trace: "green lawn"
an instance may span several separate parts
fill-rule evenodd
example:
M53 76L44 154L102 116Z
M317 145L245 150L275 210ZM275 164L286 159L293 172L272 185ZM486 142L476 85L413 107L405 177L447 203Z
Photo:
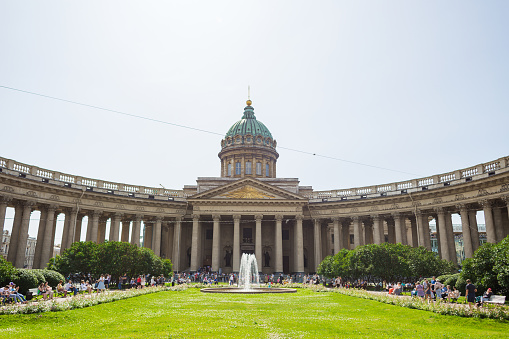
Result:
M0 316L0 338L191 338L200 337L305 338L371 337L466 338L507 338L509 334L509 322L485 319L476 319L437 315L426 311L414 310L334 293L319 293L303 289L294 294L254 295L233 295L200 293L198 289L191 288L185 291L155 293L87 308L62 312L50 312L38 314Z

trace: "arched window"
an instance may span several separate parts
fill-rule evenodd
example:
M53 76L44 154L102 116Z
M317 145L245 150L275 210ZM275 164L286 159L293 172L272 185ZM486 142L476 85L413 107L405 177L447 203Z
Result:
M251 162L247 161L249 162L246 162L245 167L245 174L250 174L248 175L252 174L252 167Z
M236 175L240 175L241 173L241 164L240 162L236 162L235 167L235 173Z
M256 175L262 175L262 164L259 162L257 162L256 165Z
M266 167L265 172L266 170L265 176L268 177L269 177L269 164L266 164Z

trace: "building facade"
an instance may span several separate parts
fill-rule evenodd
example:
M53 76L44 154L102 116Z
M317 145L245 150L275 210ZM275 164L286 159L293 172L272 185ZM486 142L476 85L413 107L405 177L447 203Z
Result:
M312 273L324 257L345 248L351 249L363 244L388 242L427 247L431 251L433 243L442 258L458 262L456 239L460 233L464 257L470 257L481 244L476 214L481 209L485 216L485 239L489 242L498 242L509 234L509 157L505 156L491 162L432 176L401 182L364 187L316 191L310 186L301 186L297 178L277 178L276 171L278 157L276 141L266 126L256 119L252 103L248 101L241 119L232 125L221 142L219 177L197 179L196 185L187 185L181 190L147 187L87 178L40 168L0 157L0 231L2 231L7 207L15 209L12 237L6 258L19 268L25 264L30 215L35 210L41 211L33 262L33 268L44 267L53 254L57 215L63 213L65 217L61 246L63 251L80 238L84 217L88 216L85 241L103 242L106 237L106 222L110 222L108 240L124 241L150 248L158 255L172 260L175 271L194 271L209 265L213 271L238 272L241 253L255 253L261 273ZM461 215L461 227L454 229L451 216L454 212ZM436 232L429 228L437 224Z

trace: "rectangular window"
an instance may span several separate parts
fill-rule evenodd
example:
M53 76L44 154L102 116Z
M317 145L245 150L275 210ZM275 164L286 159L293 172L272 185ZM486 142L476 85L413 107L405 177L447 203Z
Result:
M246 162L245 167L246 165L245 172L247 174L252 174L252 167L251 162Z
M268 177L269 177L269 164L266 164L266 172L265 176Z
M259 162L257 162L256 165L256 175L262 175L262 164Z
M236 162L235 167L236 167L235 169L235 173L236 175L240 175L241 173L241 164L240 162Z
M227 172L227 176L231 176L232 174L232 165L230 162L228 165Z

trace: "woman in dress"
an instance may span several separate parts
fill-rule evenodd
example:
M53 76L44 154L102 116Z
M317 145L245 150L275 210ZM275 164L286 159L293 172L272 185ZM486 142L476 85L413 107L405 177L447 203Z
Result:
M104 291L105 289L105 279L104 275L101 275L98 282L97 288L97 292L99 293Z

